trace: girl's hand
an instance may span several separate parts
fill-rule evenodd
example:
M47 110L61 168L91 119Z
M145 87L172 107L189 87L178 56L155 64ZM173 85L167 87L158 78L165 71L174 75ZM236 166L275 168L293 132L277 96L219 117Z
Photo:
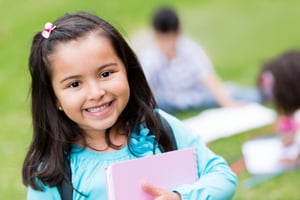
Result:
M181 200L181 197L179 193L173 192L166 190L155 187L146 183L143 183L142 186L144 191L152 195L155 198L152 200Z

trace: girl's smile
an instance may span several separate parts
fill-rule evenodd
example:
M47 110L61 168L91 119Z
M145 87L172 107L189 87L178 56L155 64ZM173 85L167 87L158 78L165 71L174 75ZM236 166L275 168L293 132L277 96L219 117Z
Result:
M87 108L86 111L94 113L102 111L106 108L110 106L111 105L111 101L110 103L108 103L104 105L97 107L91 108Z
M102 105L88 108L84 109L89 114L92 116L96 116L105 115L105 113L109 112L109 111L112 106L113 102L108 102L110 103L106 103Z
M80 126L89 137L96 134L103 133L114 125L122 112L128 103L130 93L126 70L123 63L116 54L109 40L103 36L100 36L98 32L93 32L76 40L72 40L62 44L58 44L55 53L49 56L52 82L53 87L57 100L57 106L72 120Z

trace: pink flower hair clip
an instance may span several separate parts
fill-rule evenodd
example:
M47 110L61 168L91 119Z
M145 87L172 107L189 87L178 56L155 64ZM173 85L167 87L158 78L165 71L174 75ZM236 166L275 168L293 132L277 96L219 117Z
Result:
M49 22L48 21L45 25L43 30L41 34L45 39L49 38L50 34L56 27L56 26Z

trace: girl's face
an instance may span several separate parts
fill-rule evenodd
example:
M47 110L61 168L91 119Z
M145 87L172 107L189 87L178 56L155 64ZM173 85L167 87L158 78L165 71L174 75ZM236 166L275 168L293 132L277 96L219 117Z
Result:
M107 38L100 36L95 33L91 33L77 40L74 40L66 43L58 44L56 51L49 57L51 74L52 85L57 99L57 107L84 130L86 134L90 135L94 133L98 134L99 132L104 133L106 129L113 126L129 101L130 91L125 68L123 63L116 54L110 42Z

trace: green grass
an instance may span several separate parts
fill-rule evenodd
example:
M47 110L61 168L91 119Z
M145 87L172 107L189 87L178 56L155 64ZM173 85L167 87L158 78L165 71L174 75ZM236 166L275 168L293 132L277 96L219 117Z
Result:
M299 24L300 14L299 10L300 4L299 0L260 0L246 1L230 0L226 1L218 0L205 0L201 1L195 0L144 1L132 0L107 0L97 1L67 0L63 1L55 0L46 0L42 1L32 0L23 1L16 0L14 1L1 1L0 26L0 120L0 152L1 158L0 171L0 191L2 199L25 199L26 189L22 184L21 177L21 168L24 156L31 139L31 128L28 93L29 85L29 78L27 62L31 40L34 33L42 29L45 22L53 20L66 12L84 10L93 12L108 20L120 30L125 36L129 36L137 30L146 26L153 9L161 5L169 3L178 9L181 16L186 33L192 36L203 45L215 65L217 71L223 79L235 81L246 84L254 84L260 64L267 59L276 55L281 52L291 48L300 48L300 28ZM299 170L275 177L268 181L249 190L245 189L240 185L235 199L293 199L298 198L297 185L299 178ZM259 132L257 129L251 132L213 142L210 146L213 150L222 155L231 163L240 157L240 145L246 140ZM196 114L197 110L177 115L183 118ZM251 176L245 172L239 176L240 183Z

